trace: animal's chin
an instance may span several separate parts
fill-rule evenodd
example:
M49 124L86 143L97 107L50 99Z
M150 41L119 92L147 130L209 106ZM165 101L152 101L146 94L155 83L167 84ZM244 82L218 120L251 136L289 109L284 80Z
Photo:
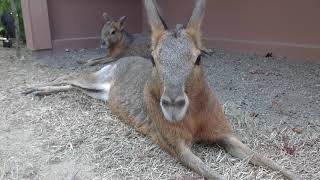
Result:
M100 48L103 49L108 49L110 45L110 43L106 41L103 41L103 43L100 43Z

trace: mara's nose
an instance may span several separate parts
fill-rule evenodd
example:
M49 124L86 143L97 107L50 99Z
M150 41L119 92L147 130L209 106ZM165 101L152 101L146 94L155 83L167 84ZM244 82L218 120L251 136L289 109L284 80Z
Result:
M176 96L169 96L165 94L162 95L160 102L161 108L165 118L169 121L171 122L175 122L179 121L183 119L187 111L189 104L188 98L185 93L180 94L182 95Z
M168 96L164 95L163 97L162 95L161 102L162 106L167 107L172 107L183 108L186 104L186 100L184 96L179 96L175 98L171 98Z
M177 122L181 120L185 117L189 104L188 96L186 94L183 90L182 86L178 87L173 85L168 84L165 88L160 100L160 105L165 118L167 120L171 122Z
M182 108L186 105L187 97L183 90L183 88L179 88L169 84L168 86L167 84L167 88L165 88L163 95L162 93L161 101L161 105L165 107L171 107Z

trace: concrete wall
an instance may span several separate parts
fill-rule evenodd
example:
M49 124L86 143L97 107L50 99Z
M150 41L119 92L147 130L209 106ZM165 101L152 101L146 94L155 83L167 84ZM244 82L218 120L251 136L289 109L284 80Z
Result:
M51 37L49 21L48 12L47 1L41 0L22 0L21 3L23 10L24 24L26 36L27 45L30 49L34 50L45 49L52 49Z
M320 25L319 21L320 13L320 0L314 0L303 1L299 0L271 0L267 1L255 0L208 0L207 10L203 26L203 36L207 45L213 47L243 51L248 52L254 52L262 54L270 51L279 56L286 56L292 58L310 60L320 62ZM159 0L162 12L168 24L172 25L178 23L183 23L187 22L194 4L194 0Z
M104 23L102 16L103 12L107 12L111 16L118 18L124 15L128 17L127 24L127 29L131 32L142 32L141 15L142 7L141 0L48 0L48 8L52 38L53 49L75 48L92 47L99 47L100 30Z
M298 0L271 0L267 1L247 0L208 0L207 11L203 26L205 44L210 47L237 50L247 52L254 52L262 54L270 52L278 56L285 56L296 59L301 59L320 62L320 25L319 21L320 13L320 0L310 0L306 1ZM66 48L70 48L99 47L99 32L103 22L101 15L106 10L110 15L118 17L124 15L128 16L128 20L127 29L131 32L140 32L147 29L147 25L143 8L141 0L23 0L23 7L27 37L28 47L35 50L44 49L49 49L60 50ZM194 4L194 0L158 0L163 14L166 20L171 27L177 23L186 23L191 13Z
M95 48L100 46L99 42L100 36L100 30L104 23L102 16L103 11L112 16L118 18L125 15L128 17L127 22L127 27L128 31L136 33L142 31L142 25L141 21L142 15L142 0L57 0L22 0L22 6L26 32L27 42L28 47L33 50L42 50L46 49L61 50L67 48L71 49L76 48Z

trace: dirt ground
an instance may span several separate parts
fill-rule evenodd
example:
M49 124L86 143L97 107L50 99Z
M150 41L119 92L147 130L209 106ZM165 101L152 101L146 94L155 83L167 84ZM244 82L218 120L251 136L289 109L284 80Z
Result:
M107 104L84 95L79 92L66 92L44 97L23 96L21 93L25 88L53 80L65 74L84 72L92 72L102 67L85 67L77 64L76 60L89 58L102 53L97 50L87 50L56 53L45 56L32 56L24 49L24 60L15 59L13 50L0 49L0 180L15 179L73 180L128 179L168 179L173 180L192 179L203 179L180 164L155 145L151 144L150 139L138 133L133 129L119 120L110 113ZM203 61L204 68L209 82L215 90L226 113L233 125L237 135L254 150L275 161L283 166L300 175L302 179L320 179L320 64L294 63L284 58L266 58L261 56L216 50L212 57ZM195 144L191 149L214 170L230 179L282 179L281 175L276 172L248 164L247 160L236 159L225 153L225 151L215 145L201 144Z

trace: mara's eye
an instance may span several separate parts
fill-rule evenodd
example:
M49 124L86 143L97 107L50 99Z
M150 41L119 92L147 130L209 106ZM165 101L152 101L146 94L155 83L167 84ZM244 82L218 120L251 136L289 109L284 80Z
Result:
M113 32L112 30L110 34L114 35L116 33L114 29Z
M151 55L150 59L153 65L154 66L155 66L155 62L153 57Z
M197 58L195 62L195 65L200 65L201 61L201 55L202 57L201 53Z

